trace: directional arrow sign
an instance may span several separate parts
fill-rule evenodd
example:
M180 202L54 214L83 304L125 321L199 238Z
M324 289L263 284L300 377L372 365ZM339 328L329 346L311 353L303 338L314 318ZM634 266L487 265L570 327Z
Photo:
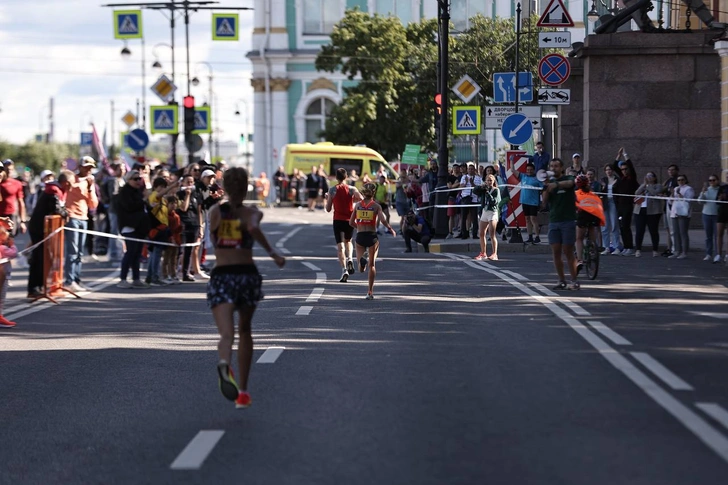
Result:
M566 31L562 32L539 32L539 48L561 48L563 49L570 48L571 44L571 31Z
M530 139L533 133L533 128L531 123L527 116L521 113L515 113L506 118L503 123L502 130L502 135L507 142L513 145L522 145Z

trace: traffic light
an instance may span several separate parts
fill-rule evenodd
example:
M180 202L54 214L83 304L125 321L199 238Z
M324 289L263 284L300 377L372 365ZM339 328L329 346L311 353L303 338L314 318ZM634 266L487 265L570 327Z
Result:
M434 97L434 118L435 138L439 146L440 128L442 108L442 95L438 93Z
M183 103L184 109L184 129L185 137L190 137L194 129L195 111L195 100L193 96L188 95L184 97Z

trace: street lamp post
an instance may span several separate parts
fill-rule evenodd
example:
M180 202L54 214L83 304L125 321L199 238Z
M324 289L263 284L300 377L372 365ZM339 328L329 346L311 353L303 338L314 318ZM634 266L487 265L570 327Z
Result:
M145 41L143 35L141 38L141 74L142 84L141 82L142 97L141 120L142 120L141 127L142 129L146 129L146 71L145 48ZM129 48L126 42L120 53L122 57L127 58L131 56L132 52Z
M211 114L213 110L213 69L210 63L203 61L201 61L196 64L204 65L208 70L208 102L210 107ZM213 133L212 116L210 115L208 119L208 127L210 128L210 132L208 140L208 147L213 158ZM194 86L198 86L200 82L199 78L196 76L190 81ZM207 162L212 163L212 159Z
M250 158L249 137L249 115L248 102L243 99L238 99L236 103L242 103L244 107L244 128L243 132L245 153L244 154L246 158L246 168L250 171ZM241 112L238 106L236 106L235 116L240 116Z

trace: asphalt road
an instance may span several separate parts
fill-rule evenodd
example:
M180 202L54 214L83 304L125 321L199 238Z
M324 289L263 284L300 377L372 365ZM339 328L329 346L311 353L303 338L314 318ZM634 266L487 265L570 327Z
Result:
M464 254L403 254L403 239L383 236L374 301L366 301L366 278L360 274L341 284L328 214L268 208L265 221L270 239L290 255L285 269L279 271L261 250L259 262L266 297L254 317L255 358L251 378L252 407L238 411L218 393L215 373L217 332L204 302L204 282L140 291L115 289L113 270L100 262L85 266L86 282L95 289L79 300L65 299L58 305L23 302L26 272L16 269L6 312L18 327L0 331L0 484L211 484L229 482L261 484L725 484L728 470L728 309L725 267L691 260L604 257L600 277L577 292L553 293L554 272L548 255L506 253L498 263L477 263Z

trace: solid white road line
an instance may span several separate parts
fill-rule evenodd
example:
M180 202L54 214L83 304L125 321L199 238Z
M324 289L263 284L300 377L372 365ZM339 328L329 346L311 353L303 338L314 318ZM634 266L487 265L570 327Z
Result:
M200 468L205 460L222 437L226 431L220 430L201 430L178 456L171 465L170 468L174 470L196 470Z
M689 384L676 375L662 364L646 353L640 352L631 352L632 356L641 363L666 384L674 390L682 390L691 391L695 389Z
M528 279L522 275L518 273L508 270L501 270L502 272L507 274L511 276L520 281L528 281Z
M315 284L325 284L327 280L327 276L326 273L321 272L317 272L316 275L316 280Z
M285 349L285 347L269 347L261 356L256 363L261 364L270 364L275 363L278 358L283 352Z
M307 262L303 261L305 262L302 262L303 265L314 271L322 271L322 269L315 265L311 263Z
M284 245L287 241L289 239L299 231L303 229L303 227L297 227L297 228L288 233L288 234L279 240L275 245L278 248L283 248Z
M632 343L628 340L609 328L599 321L586 321L590 326L599 332L604 336L610 340L615 344L620 345L632 345Z
M324 292L324 288L314 288L311 293L311 294L306 300L306 302L316 302L320 299Z
M529 285L535 288L544 294L551 297L558 297L558 303L561 303L573 311L576 315L585 316L591 316L591 314L580 306L565 298L564 299L562 295L555 292L538 283L533 282L529 282Z
M702 410L711 417L718 422L725 428L728 429L728 412L717 403L704 403L696 403L696 406Z
M301 306L298 310L295 315L309 315L313 308L312 306Z
M612 365L621 372L659 405L673 416L722 459L728 463L728 439L720 432L690 408L686 406L662 388L617 351L611 347L576 319L556 304L517 281L498 271L483 267L472 262L466 261L469 266L495 275L541 303L555 315L561 319L582 337Z

